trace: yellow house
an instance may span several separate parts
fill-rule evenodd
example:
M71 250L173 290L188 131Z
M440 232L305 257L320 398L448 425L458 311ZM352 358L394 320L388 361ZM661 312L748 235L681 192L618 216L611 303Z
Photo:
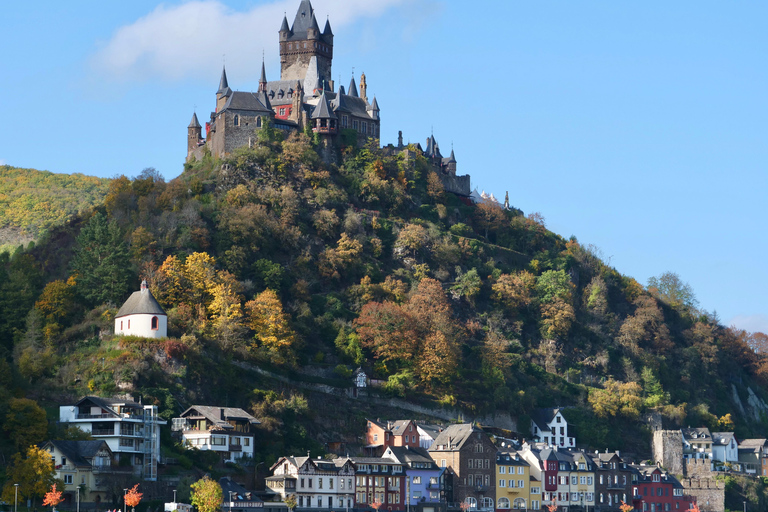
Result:
M92 441L49 441L43 444L41 449L49 453L54 464L56 478L64 482L63 496L65 500L63 505L67 507L76 503L76 491L80 488L79 497L80 502L99 503L108 499L105 476L119 472L122 468L112 467L113 454L106 442L102 440Z
M496 510L502 511L507 510L538 510L540 501L540 484L534 481L534 485L537 489L536 494L532 495L530 465L516 452L499 452L496 458Z

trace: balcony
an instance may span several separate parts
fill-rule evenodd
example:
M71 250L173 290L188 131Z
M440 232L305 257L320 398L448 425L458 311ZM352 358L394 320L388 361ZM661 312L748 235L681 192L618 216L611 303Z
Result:
M116 435L114 429L92 429L90 433L94 436L109 436Z
M242 452L242 446L240 445L230 445L229 447L229 451L232 452Z
M616 483L609 482L607 485L607 489L612 490L622 490L626 488L626 484Z
M481 484L475 484L471 487L477 492L484 492L488 490L489 486Z

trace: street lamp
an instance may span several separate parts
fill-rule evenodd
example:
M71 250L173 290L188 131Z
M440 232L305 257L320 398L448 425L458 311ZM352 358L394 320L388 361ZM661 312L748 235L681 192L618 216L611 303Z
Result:
M76 486L76 511L79 512L79 495L80 487L78 486Z
M229 491L229 508L230 512L231 512L232 508L233 500L232 495L236 493L233 491Z
M18 491L18 489L19 485L20 484L16 483L14 485L15 490L14 507L14 512L17 512Z
M746 512L746 501L743 501L744 511L745 512Z
M125 490L124 488L124 497L123 512L126 512L126 504L125 497L128 491L127 487Z
M173 491L173 502L175 505L176 501L176 495L177 491L175 488Z

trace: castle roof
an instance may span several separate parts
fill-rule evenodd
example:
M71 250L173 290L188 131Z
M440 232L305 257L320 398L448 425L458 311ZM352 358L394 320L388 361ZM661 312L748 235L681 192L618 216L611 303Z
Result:
M134 292L119 310L115 318L138 314L167 315L154 297L144 281L141 290Z
M332 36L333 34L332 30L331 29L330 21L328 20L327 19L326 24L323 33L323 35L328 35Z
M372 119L368 112L368 106L364 99L356 96L338 94L334 102L334 110L340 112L347 112L357 117Z
M272 105L287 105L292 103L293 99L293 94L297 92L298 88L297 80L268 81L266 87L269 98Z
M311 29L316 30L319 35L320 33L319 27L315 15L314 10L309 0L302 0L300 4L295 18L290 30L289 41L300 40L304 40L308 39L308 31ZM331 34L323 34L323 36L328 35L333 35Z
M191 128L201 128L201 126L196 115L196 113L193 113L193 116L191 121L188 127Z
M347 112L351 113L352 112L351 108L347 104L345 98L349 97L344 93L344 86L340 86L333 108L335 112Z
M264 59L262 62L261 76L260 79L260 83L267 83Z
M318 104L315 108L312 113L312 119L337 119L337 117L330 108L328 100L326 96L325 91L323 91Z
M376 97L374 96L373 102L372 103L370 107L370 110L375 111L380 111Z
M444 159L444 163L456 163L455 155L453 149L452 150L450 156L448 159Z
M290 29L288 25L287 16L284 15L284 17L280 30L280 32L290 32Z
M316 17L313 11L311 18L311 22L310 29L315 31L315 32L319 34L320 32L319 25L316 18Z
M359 96L356 84L354 77L352 77L348 90L348 95L353 97L357 97Z
M260 99L256 93L248 92L234 91L229 98L222 109L222 111L227 110L237 110L255 112L265 112L272 113L271 108L269 108L262 103L265 95L262 94L262 98Z
M225 67L223 67L220 82L219 88L217 92L217 94L222 94L226 95L227 92L231 90L228 85L228 81L227 79Z

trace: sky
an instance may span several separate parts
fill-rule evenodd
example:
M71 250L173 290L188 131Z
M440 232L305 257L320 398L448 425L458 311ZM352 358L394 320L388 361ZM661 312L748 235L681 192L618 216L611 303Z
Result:
M364 72L381 108L382 144L396 143L399 129L407 142L423 142L433 132L446 155L454 147L460 174L471 174L472 187L503 197L526 213L541 212L551 230L598 248L611 266L643 283L670 270L692 286L702 309L716 313L723 324L768 333L768 244L765 205L768 194L768 60L767 1L753 0L737 2L648 0L643 2L548 0L488 0L478 3L454 0L314 0L313 5L321 25L329 18L335 35L333 74L346 88L352 75ZM0 164L105 177L138 175L145 167L154 167L170 180L180 174L186 153L186 128L194 111L203 121L213 108L222 66L225 62L230 86L237 90L256 90L263 54L269 80L279 79L278 32L284 12L292 22L300 0L134 0L127 2L37 0L4 4L0 27L6 45L0 55L0 111L5 122L0 134Z

